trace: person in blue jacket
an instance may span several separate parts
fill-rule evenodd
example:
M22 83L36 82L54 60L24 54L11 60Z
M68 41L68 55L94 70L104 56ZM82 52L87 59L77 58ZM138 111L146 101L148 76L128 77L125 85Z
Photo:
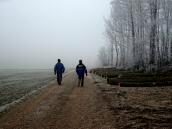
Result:
M62 79L62 75L65 71L65 68L63 64L62 64L60 59L58 59L58 61L55 66L54 69L54 74L57 75L57 81L59 85L61 85Z
M76 72L78 76L78 87L81 87L79 86L83 87L84 83L84 75L86 74L87 77L87 70L86 66L82 63L82 60L79 60L79 63L76 67Z

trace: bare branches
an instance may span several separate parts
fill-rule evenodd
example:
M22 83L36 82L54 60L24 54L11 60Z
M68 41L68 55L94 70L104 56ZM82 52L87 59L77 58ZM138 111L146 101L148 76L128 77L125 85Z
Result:
M137 69L142 69L140 68L149 69L151 65L151 67L158 70L162 67L166 66L170 63L172 64L172 0L113 0L111 3L111 13L109 19L105 19L106 28L105 32L106 34L106 38L109 40L111 49L111 62L117 66L115 67L133 67Z

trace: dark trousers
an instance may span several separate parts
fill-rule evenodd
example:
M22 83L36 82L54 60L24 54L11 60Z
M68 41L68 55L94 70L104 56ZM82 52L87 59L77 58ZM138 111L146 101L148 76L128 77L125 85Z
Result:
M59 85L61 85L62 79L62 74L61 73L57 73L57 81Z
M79 86L83 87L84 83L84 76L78 76L78 88Z

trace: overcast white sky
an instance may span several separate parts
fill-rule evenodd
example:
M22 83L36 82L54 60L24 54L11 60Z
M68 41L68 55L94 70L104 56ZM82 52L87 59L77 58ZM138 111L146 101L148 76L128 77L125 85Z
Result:
M59 57L66 67L72 67L77 64L79 59L83 59L84 62L88 67L96 65L98 51L100 47L106 44L105 36L103 35L104 31L104 22L103 17L107 17L109 13L110 7L110 0L0 0L0 68L51 68Z

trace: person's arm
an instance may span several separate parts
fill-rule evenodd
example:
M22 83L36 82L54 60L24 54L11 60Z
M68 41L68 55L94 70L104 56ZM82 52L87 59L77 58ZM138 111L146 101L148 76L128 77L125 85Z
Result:
M65 68L63 64L63 74L65 72Z
M85 69L85 73L87 77L87 69Z
M56 76L56 64L54 67L54 73Z
M87 77L87 70L86 66L84 66L85 68L85 73Z
M76 72L78 75L78 64L76 67Z

